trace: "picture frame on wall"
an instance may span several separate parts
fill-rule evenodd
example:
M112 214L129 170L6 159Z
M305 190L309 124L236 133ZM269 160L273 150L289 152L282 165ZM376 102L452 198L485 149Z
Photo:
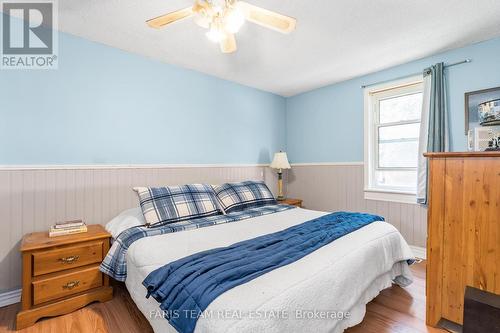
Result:
M500 87L496 87L475 91L465 93L465 135L467 135L470 128L479 126L500 125Z

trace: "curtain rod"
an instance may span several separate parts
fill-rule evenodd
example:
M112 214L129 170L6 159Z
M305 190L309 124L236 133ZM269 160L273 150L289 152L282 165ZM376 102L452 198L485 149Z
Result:
M423 72L416 72L418 73L414 73L399 77L387 80L377 82L368 84L366 85L362 85L361 88L363 89L367 87L392 81L394 81L402 79L421 74ZM466 63L468 63L472 62L472 59L469 58L462 61L457 62L448 64L445 64L445 68L454 66Z

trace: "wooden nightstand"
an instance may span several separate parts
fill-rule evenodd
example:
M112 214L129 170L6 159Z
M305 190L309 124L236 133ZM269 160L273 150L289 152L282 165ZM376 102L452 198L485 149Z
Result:
M299 208L302 207L302 201L304 200L299 199L287 198L283 200L278 200L278 203L281 204L293 205L299 207Z
M100 225L89 225L86 233L49 238L48 232L38 232L25 235L22 241L20 250L22 254L22 305L21 310L17 315L16 327L20 329L33 325L40 318L66 314L95 301L103 302L112 299L112 289L109 285L109 277L99 271L99 266L109 249L111 235Z

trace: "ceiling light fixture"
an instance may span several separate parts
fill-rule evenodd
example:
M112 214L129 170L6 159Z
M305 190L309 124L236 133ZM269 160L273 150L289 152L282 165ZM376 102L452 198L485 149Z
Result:
M224 21L224 28L227 32L232 33L237 33L245 22L245 17L241 9L237 8L234 8L228 11L230 12L225 16Z
M225 39L227 38L226 32L225 32L220 23L216 22L213 22L210 24L210 28L208 32L206 32L206 35L209 40L215 43L219 43Z
M294 30L296 25L296 19L267 10L250 4L243 1L233 0L196 0L193 6L176 11L147 21L148 26L155 28L160 28L169 24L188 17L193 16L196 24L209 30L206 34L207 38L212 41L220 44L221 51L224 53L231 53L237 50L234 34L238 32L246 20L259 25L284 33L288 33Z

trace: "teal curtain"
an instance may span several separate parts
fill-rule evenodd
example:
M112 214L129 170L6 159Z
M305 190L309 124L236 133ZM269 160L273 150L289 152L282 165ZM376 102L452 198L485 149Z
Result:
M429 152L443 152L448 150L449 139L448 136L448 121L447 102L444 71L444 63L439 63L427 69L430 71L431 79L430 104L429 111L428 137L427 150Z
M446 88L445 76L443 63L439 63L424 70L424 98L422 110L420 138L419 143L418 185L417 194L417 202L426 206L428 197L428 166L427 159L423 157L423 153L428 152L443 152L449 150L449 139L448 118Z

